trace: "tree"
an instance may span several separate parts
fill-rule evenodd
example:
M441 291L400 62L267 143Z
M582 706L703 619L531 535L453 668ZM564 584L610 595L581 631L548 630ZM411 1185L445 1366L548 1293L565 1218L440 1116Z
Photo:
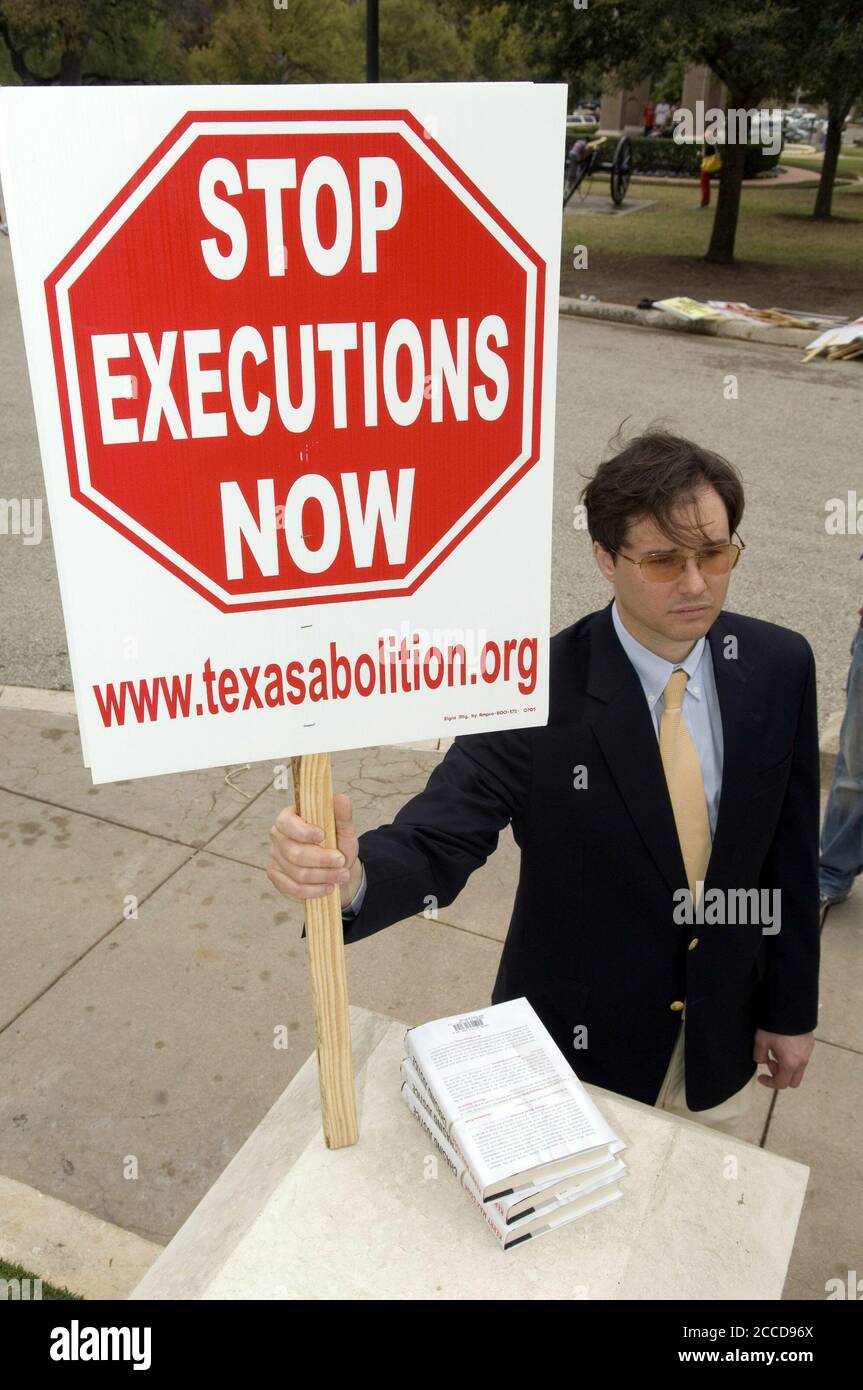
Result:
M188 60L191 80L203 82L273 82L284 83L364 81L365 71L365 0L288 0L286 7L277 7L268 0L225 0L209 26L203 23ZM380 74L383 81L454 80L471 76L470 49L466 52L448 5L441 0L384 0L380 8ZM197 0L199 10L205 0Z
M0 39L15 77L23 85L36 85L183 80L184 60L179 33L169 22L170 0L64 0L64 4L45 4L40 0L0 0Z
M532 31L524 27L513 12L510 0L437 0L438 9L453 25L464 48L471 78L479 81L524 80L541 80L547 77L554 53L554 37L541 31Z
M470 58L459 38L457 28L443 7L425 0L384 0L380 7L381 81L465 80L470 76Z
M812 0L736 0L732 7L717 8L703 0L692 0L686 16L693 23L689 36L691 58L710 67L728 89L728 107L741 112L755 110L771 94L788 90L800 73L806 52L801 40L812 6ZM723 150L717 204L706 260L720 264L733 264L749 130L746 122L742 140L728 140Z
M499 3L488 9L475 8L468 13L461 35L469 54L472 76L475 80L490 81L513 80L532 80L543 75L544 69L543 59L525 31L512 17L506 4Z
M365 62L355 5L346 0L291 0L286 10L260 0L230 0L213 15L211 23L200 25L200 40L189 55L189 70L192 81L216 83L291 83L361 81Z
M329 82L365 80L365 0L62 0L0 0L0 79L30 84L108 82ZM530 32L519 24L508 0L382 0L380 14L381 78L389 81L534 79L546 76L554 63L555 39L543 32Z
M663 71L674 59L710 67L728 89L728 106L750 112L772 93L788 91L806 72L808 36L822 0L725 0L686 0L685 4L669 5L667 0L591 0L586 9L577 9L567 0L512 0L513 10L522 23L534 30L545 30L557 36L555 55L556 76L596 66L622 85L632 85L650 74ZM746 151L746 139L725 144L717 205L706 260L722 264L733 263Z
M820 177L812 218L820 221L832 218L832 199L844 125L854 105L863 98L863 5L857 0L824 0L815 23L808 48L807 92L814 101L827 103L828 124Z

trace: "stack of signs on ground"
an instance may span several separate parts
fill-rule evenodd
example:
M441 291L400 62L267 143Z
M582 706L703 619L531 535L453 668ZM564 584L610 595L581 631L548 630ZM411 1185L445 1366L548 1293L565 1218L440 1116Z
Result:
M85 756L96 781L546 722L552 465L561 206L559 158L565 122L566 87L507 83L304 87L6 88L0 95L0 157L21 311Z
M823 354L830 360L841 359L851 359L863 356L863 318L859 318L843 326L829 329L819 336L808 345L804 362Z

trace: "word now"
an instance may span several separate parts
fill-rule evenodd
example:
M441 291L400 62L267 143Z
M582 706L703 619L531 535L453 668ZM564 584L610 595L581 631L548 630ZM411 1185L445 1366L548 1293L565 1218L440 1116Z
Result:
M346 524L356 568L371 567L378 531L382 531L389 565L403 564L408 544L415 469L400 469L394 503L386 470L370 471L364 506L361 500L357 473L340 473L341 499L331 481L321 474L306 474L295 479L277 513L274 479L259 479L256 517L236 481L221 482L220 488L226 569L228 580L244 578L244 540L262 576L276 576L280 569L279 529L283 533L288 555L297 569L305 573L321 573L332 567L341 546L343 529ZM316 504L323 521L323 539L318 549L311 549L305 541L303 517L307 502Z
M284 276L288 270L284 228L285 192L299 191L291 209L298 218L303 251L311 267L322 276L334 276L346 267L357 239L362 273L377 272L377 235L396 226L402 207L402 182L398 164L389 157L358 157L358 206L354 207L350 184L342 162L324 154L311 160L304 170L298 188L296 159L290 158L247 159L245 188L263 193L269 276ZM242 176L233 161L219 157L205 162L199 178L199 206L210 225L228 237L231 250L222 253L215 237L200 241L204 261L214 279L233 280L243 272L248 254L248 230L241 209L217 192L220 185L230 197L244 192ZM320 194L327 189L335 209L335 236L330 245L323 245L319 234L318 213ZM382 201L377 200L378 190L382 190Z
M399 318L388 327L381 346L376 322L302 324L298 329L300 366L297 383L289 372L286 325L273 326L266 341L259 329L247 324L236 329L225 346L217 327L183 331L181 363L174 372L180 333L174 329L163 332L158 347L147 332L93 334L91 347L102 439L106 445L157 441L163 417L174 440L221 437L229 434L228 414L215 406L229 404L233 421L244 435L259 436L272 418L273 397L282 427L292 433L304 433L319 416L321 398L328 399L332 427L342 430L352 425L378 426L380 396L390 419L400 427L415 424L427 403L431 422L444 420L444 385L454 419L464 422L472 413L489 422L501 417L509 396L509 370L497 348L509 345L507 325L499 315L486 315L473 327L467 317L458 318L453 327L435 317L424 332L409 318ZM144 399L138 383L141 373L146 378L147 406L142 428L134 416L117 416L114 404L119 399ZM184 420L172 388L172 375L181 375L189 412ZM247 395L250 358L257 368L258 388L252 401ZM111 365L117 361L140 365L139 372L111 372ZM218 365L202 365L204 358L217 358ZM226 396L207 409L207 398L222 397Z

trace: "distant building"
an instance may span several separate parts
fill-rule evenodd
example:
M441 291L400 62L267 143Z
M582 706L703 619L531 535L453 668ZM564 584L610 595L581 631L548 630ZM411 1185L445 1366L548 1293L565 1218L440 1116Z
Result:
M630 89L608 89L603 91L599 120L601 132L615 132L638 133L643 132L643 112L651 95L651 79L645 79L637 87ZM727 90L723 84L707 66L698 66L687 69L679 106L695 113L697 100L703 101L705 108L724 108L727 101Z

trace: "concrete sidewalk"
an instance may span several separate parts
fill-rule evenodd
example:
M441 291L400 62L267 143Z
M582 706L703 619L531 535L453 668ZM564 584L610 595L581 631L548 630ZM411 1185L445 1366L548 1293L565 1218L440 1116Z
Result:
M5 968L0 985L0 1177L14 1181L0 1185L0 1258L22 1258L21 1224L12 1242L12 1198L19 1182L97 1219L67 1223L83 1242L76 1267L87 1272L89 1229L97 1243L102 1281L107 1223L138 1238L116 1288L170 1240L315 1047L300 906L280 897L265 876L267 832L287 796L272 788L273 768L262 764L95 787L82 767L74 715L0 706L0 874L6 890L0 933ZM857 993L863 944L862 892L829 912L823 934L822 1004L815 1051L802 1088L778 1093L757 1086L757 1104L740 1137L808 1164L813 1171L784 1297L823 1299L826 1280L863 1267L863 1179L857 1159L863 1137L863 1029ZM489 1002L517 876L517 852L508 831L497 852L437 921L416 918L348 948L350 1002L385 1015L419 1022ZM335 787L351 793L360 831L387 820L420 788L443 753L434 746L370 749L333 755ZM50 1242L61 1247L62 1207L33 1201L34 1223L49 1210L51 1233L32 1232L33 1265ZM75 1262L66 1249L61 1271L73 1289ZM289 1046L275 1046L284 1027Z

